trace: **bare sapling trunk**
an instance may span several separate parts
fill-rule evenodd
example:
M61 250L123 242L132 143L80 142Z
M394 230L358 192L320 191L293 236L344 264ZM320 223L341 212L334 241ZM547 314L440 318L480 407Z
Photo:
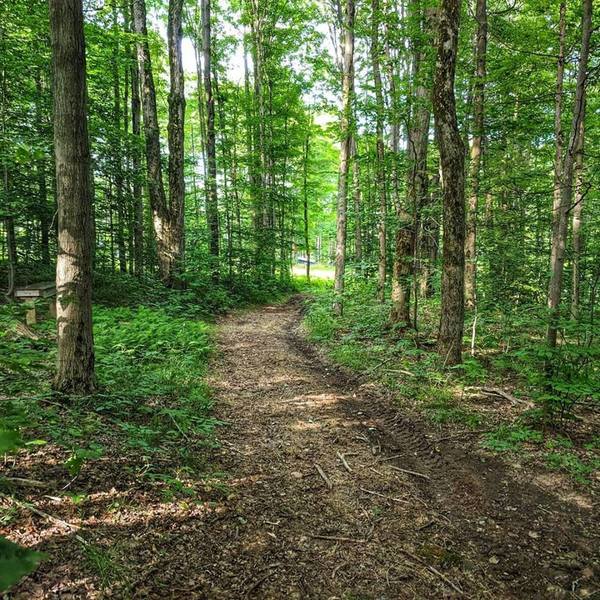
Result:
M333 310L336 315L341 315L343 311L343 301L346 249L347 202L348 186L349 159L351 152L351 142L352 136L351 127L352 103L354 71L354 25L355 9L354 0L346 0L344 7L344 21L342 37L343 55L342 87L341 134L341 143L337 203L337 212L335 254L334 299Z
M433 92L433 106L441 161L443 206L443 260L441 290L441 313L438 340L438 350L446 366L460 364L462 360L462 341L464 326L464 244L465 240L464 171L464 145L458 128L454 88L460 15L460 0L442 0L438 23L437 58Z
M90 158L87 123L87 111L86 66L82 0L50 0L50 24L53 60L54 136L58 214L58 251L56 276L57 298L57 333L58 355L54 388L61 393L88 394L95 388L92 319L92 246L93 242Z
M477 0L476 11L477 31L475 53L475 79L473 93L473 133L470 151L469 177L470 181L466 227L465 256L465 301L467 309L474 309L476 305L476 280L477 258L476 244L477 230L478 207L480 188L480 175L484 134L484 103L486 68L487 32L487 11L486 0Z
M585 116L586 98L586 88L588 73L588 65L592 24L592 0L583 0L583 5L581 29L582 37L572 121L568 145L565 153L559 181L560 191L560 202L557 210L553 216L553 224L550 267L551 271L548 294L548 308L550 312L550 319L547 332L547 345L552 348L556 347L564 266L568 220L573 193L574 165ZM556 208L556 196L552 207Z

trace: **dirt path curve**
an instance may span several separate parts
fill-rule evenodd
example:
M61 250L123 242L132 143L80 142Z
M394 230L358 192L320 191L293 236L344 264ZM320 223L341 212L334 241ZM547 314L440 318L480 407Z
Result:
M219 324L219 354L210 380L217 399L217 415L229 424L221 431L217 465L225 474L226 498L181 551L199 556L194 585L180 588L179 597L378 599L463 597L484 598L548 598L587 597L598 587L597 544L589 506L568 505L529 483L513 479L499 462L463 453L455 447L431 448L420 425L400 418L388 400L368 386L359 385L323 363L295 331L300 319L300 305L295 301L232 314Z

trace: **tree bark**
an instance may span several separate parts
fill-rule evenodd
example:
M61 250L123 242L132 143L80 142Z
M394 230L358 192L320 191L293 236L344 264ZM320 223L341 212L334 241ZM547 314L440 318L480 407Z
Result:
M144 254L143 241L143 231L144 227L143 218L143 188L140 177L141 167L141 126L140 81L139 65L134 55L131 65L131 107L132 133L134 140L132 154L133 185L132 183L134 219L134 273L136 277L141 277L144 270L143 258ZM133 2L130 7L130 13L133 14Z
M169 208L168 212L169 232L169 242L171 258L171 271L169 279L170 286L179 287L181 283L180 276L183 270L185 238L184 225L185 203L184 153L185 113L185 85L182 61L182 22L183 0L169 0L167 32L170 76L168 137L169 159L168 165L169 187Z
M214 262L211 268L213 277L218 279L219 275L219 222L217 186L216 146L215 125L215 108L213 90L211 78L212 68L211 8L211 0L201 0L202 36L202 48L204 67L203 75L204 89L204 95L206 103L206 144L207 166L206 196L207 216L209 235L209 249Z
M360 167L358 159L358 151L356 139L356 135L353 134L351 141L352 180L353 205L354 209L354 220L355 260L358 270L362 271L363 250L362 233L362 209L360 173Z
M346 0L344 7L344 22L342 39L343 55L341 131L341 143L337 203L337 214L335 254L334 297L333 311L337 315L343 315L343 301L346 249L347 201L349 161L352 135L351 128L351 123L354 77L354 29L355 7L354 0Z
M376 183L379 208L378 223L378 265L377 298L382 303L385 298L385 288L387 269L387 255L386 246L387 234L386 229L387 213L386 180L384 134L384 105L380 65L380 56L381 52L379 36L380 13L379 0L371 0L372 17L371 30L371 57L376 104Z
M464 327L464 253L465 231L464 182L464 145L458 129L454 88L460 16L460 0L442 0L438 23L437 59L433 91L433 106L439 146L442 171L443 205L443 257L441 314L438 341L438 350L445 364L449 366L462 363L462 339Z
M580 130L576 160L576 175L575 194L572 219L572 249L573 253L572 264L572 284L571 315L573 319L579 319L580 291L580 283L581 277L580 260L583 253L582 218L583 208L585 193L583 189L584 179L584 155L583 151L584 141L584 121L580 121Z
M425 75L422 68L424 57L421 40L414 39L413 87L414 92L408 136L407 155L408 169L405 206L399 198L396 204L396 224L394 259L393 264L390 320L392 324L411 326L410 307L411 275L413 271L414 253L418 223L416 217L427 202L427 155L430 119L430 92L425 82ZM417 12L417 17L422 20Z
M58 392L86 394L94 390L94 356L92 322L92 207L90 181L90 154L87 125L87 98L85 48L82 0L50 0L50 24L53 59L54 137L58 209L58 252L56 278L57 296L57 329L58 359L54 387Z
M169 4L169 17L168 28L171 88L169 96L169 125L168 129L169 151L169 159L170 207L167 203L163 182L161 160L160 135L157 111L155 86L148 43L145 0L133 0L134 29L138 37L138 57L141 79L141 94L146 145L146 163L148 187L152 216L153 227L156 240L160 277L167 286L178 286L178 272L181 266L183 245L183 197L184 191L183 168L183 120L185 103L183 96L183 74L181 64L181 10L182 0L171 0Z
M477 0L476 9L477 32L475 54L475 79L473 89L473 134L470 152L470 161L469 172L470 184L466 228L465 255L465 301L467 309L473 309L476 305L476 273L477 263L476 244L478 207L480 183L480 172L484 131L484 102L486 67L487 33L487 11L486 0Z
M574 107L568 147L564 158L560 180L560 201L557 213L554 217L551 252L550 268L551 272L548 294L548 307L550 311L550 319L547 332L547 344L552 348L556 347L564 265L568 220L568 214L571 209L571 202L573 194L573 185L574 165L585 116L586 102L586 88L588 73L588 65L592 24L592 0L582 0L583 7L581 27L582 37L577 77ZM556 196L553 204L556 204Z

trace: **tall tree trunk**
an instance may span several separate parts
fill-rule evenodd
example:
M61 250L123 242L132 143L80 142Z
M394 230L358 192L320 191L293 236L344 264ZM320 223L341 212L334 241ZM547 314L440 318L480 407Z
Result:
M354 74L354 29L355 7L354 0L346 0L344 7L344 21L342 45L343 49L342 94L341 129L341 143L338 186L335 255L334 302L333 309L335 314L341 315L343 311L343 301L346 247L347 200L349 161L352 135L350 122L352 113Z
M156 239L160 277L167 286L179 286L179 272L182 266L184 241L183 230L185 184L183 174L184 110L185 112L184 81L181 60L181 22L182 0L170 0L167 32L168 38L171 90L169 96L169 117L168 132L169 154L169 204L167 204L162 175L159 125L158 121L155 88L148 42L145 0L133 0L134 29L138 37L138 56L141 78L141 94L146 145L146 163L148 186L154 232Z
M217 188L216 144L215 127L215 107L211 77L212 69L211 13L211 0L201 0L202 33L202 47L204 67L204 94L206 102L206 143L207 165L206 200L209 235L209 249L214 261L211 270L214 278L219 278L219 267L218 263L219 251L219 222Z
M592 24L592 0L582 0L583 7L581 27L582 37L572 121L568 146L564 158L560 182L560 203L553 224L551 259L550 265L551 273L548 294L548 307L550 311L550 320L547 332L547 344L552 348L556 347L557 340L558 322L560 315L560 305L569 211L573 194L573 179L575 158L579 144L579 138L583 132L582 125L585 118L586 96L586 88L588 73L588 65Z
M441 314L438 341L438 350L446 365L456 365L462 361L462 339L464 327L464 253L465 231L464 183L464 146L458 129L454 88L460 16L460 0L442 0L438 24L437 57L433 91L433 106L441 159L443 196L443 257Z
M42 263L45 265L50 265L49 230L51 216L48 205L48 201L46 176L47 167L45 155L36 161L36 172L38 184L38 210L40 225L41 253ZM37 135L43 138L45 134L43 121L44 121L42 108L43 88L40 70L36 74L36 107L35 118Z
M168 19L167 32L170 74L170 91L168 99L169 111L168 136L169 160L168 164L169 186L169 221L171 254L172 258L170 284L174 286L181 286L180 277L183 267L185 240L184 236L185 192L184 164L185 152L184 138L185 126L185 85L182 61L182 22L183 0L170 0L168 8Z
M356 135L353 133L351 141L352 180L352 186L354 213L354 220L355 260L358 269L362 270L363 251L362 232L362 205L361 196L360 167L358 159L358 151L356 139Z
M371 56L376 103L376 182L379 205L378 226L378 245L379 249L378 264L377 297L379 301L383 302L385 298L385 288L387 268L386 229L387 213L386 180L384 135L384 113L385 109L383 97L380 63L381 48L379 38L380 13L379 0L372 0L371 5L372 14L371 33Z
M134 140L132 151L133 191L134 231L134 273L136 277L142 276L144 268L143 259L144 254L143 241L144 220L143 215L143 188L140 175L141 169L141 153L140 149L141 139L140 75L138 62L135 58L131 62L131 107L132 133ZM131 5L129 13L133 14L133 5Z
M90 154L87 125L87 98L85 48L82 0L50 0L50 23L53 60L54 142L56 169L58 212L58 252L56 277L57 297L57 332L58 354L57 369L54 386L59 392L87 394L94 389L94 356L92 322L92 246L93 242L90 167Z
M580 291L580 282L581 278L580 267L580 262L583 251L583 239L581 230L582 224L582 216L585 193L583 189L584 179L584 155L583 151L584 141L584 120L580 121L580 130L576 160L576 175L575 194L572 219L572 249L573 253L572 264L572 284L571 315L573 319L579 319Z
M310 135L312 124L312 118L305 138L304 148L303 165L303 208L304 244L306 260L306 274L307 282L310 282L310 263L311 253L310 249L309 228L308 192L308 179L310 140Z
M115 38L112 60L113 92L113 126L115 130L115 138L112 146L116 205L118 217L117 230L117 242L119 266L120 272L126 272L126 258L124 229L125 219L124 191L123 158L121 139L121 121L122 113L121 108L120 71L119 66L120 54L118 12L117 0L112 0L113 34Z
M395 236L395 245L392 278L392 285L390 322L410 327L410 298L412 266L414 259L417 226L416 217L427 202L427 153L430 118L430 92L426 84L423 66L424 56L420 39L414 39L415 50L413 68L413 95L407 147L407 156L408 168L405 206L399 198L396 204L396 214L397 222ZM420 13L414 10L416 16L422 21Z
M475 79L473 89L473 134L470 152L470 164L469 171L470 185L466 229L465 254L465 301L467 309L473 309L476 305L476 264L477 260L476 247L478 205L480 182L480 171L484 130L484 102L486 67L487 33L487 11L486 0L477 0L476 7L477 32L475 54Z

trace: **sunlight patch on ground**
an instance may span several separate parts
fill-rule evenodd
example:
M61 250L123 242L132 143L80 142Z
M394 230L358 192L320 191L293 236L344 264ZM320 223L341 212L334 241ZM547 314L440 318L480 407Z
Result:
M327 265L311 265L310 272L311 279L332 280L334 279L334 267ZM292 272L295 277L306 277L306 266L301 264L295 264L292 268Z

